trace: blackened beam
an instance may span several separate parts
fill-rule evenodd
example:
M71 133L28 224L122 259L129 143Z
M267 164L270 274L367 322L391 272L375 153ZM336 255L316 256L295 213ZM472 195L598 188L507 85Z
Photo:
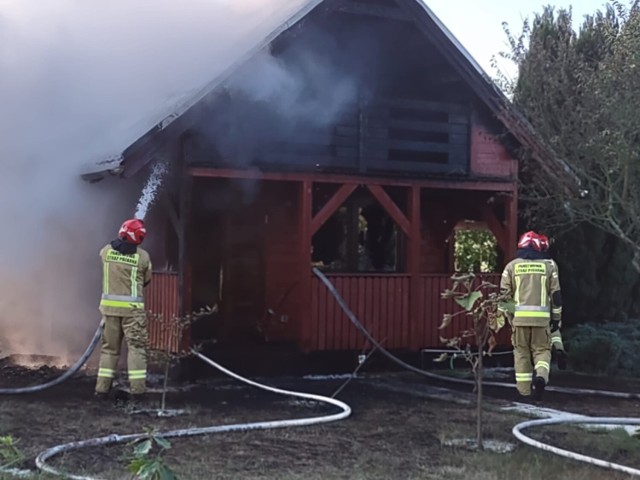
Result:
M360 176L344 174L326 173L321 174L309 172L273 172L263 171L256 168L238 169L199 167L190 167L189 172L191 176L203 178L230 178L251 179L269 181L279 181L298 182L306 180L321 183L336 183L347 184L351 183L390 186L406 186L417 185L423 188L432 189L485 191L502 192L514 192L517 188L517 181L510 179L505 179L505 181L482 179L464 180L436 179L414 179L390 177Z
M363 2L348 2L337 5L334 11L342 13L360 15L365 15L401 21L412 21L413 19L403 11L397 8L390 7L379 5L370 5Z

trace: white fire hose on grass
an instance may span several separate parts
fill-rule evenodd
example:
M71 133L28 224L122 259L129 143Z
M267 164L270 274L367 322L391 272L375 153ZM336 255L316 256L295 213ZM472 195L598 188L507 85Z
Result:
M566 416L557 418L526 421L518 424L512 430L513 435L519 440L526 444L564 457L602 467L627 473L631 475L640 476L640 470L605 461L592 457L564 450L533 439L523 434L522 430L536 426L564 424L631 425L640 427L640 418L591 418ZM404 368L432 379L451 383L475 385L473 380L460 379L439 375L420 369L408 364L389 352L370 334L348 306L333 284L329 280L319 269L313 267L313 272L323 283L338 303L345 314L354 325L372 344L378 350L391 360ZM634 393L558 387L547 387L546 389L557 393L574 394L624 399L640 399L640 394ZM515 384L498 382L483 382L484 386L507 388L514 388Z
M243 377L229 370L193 349L192 353L203 361L224 373L244 383L269 392L328 404L339 408L340 412L322 416L248 423L183 429L157 433L160 437L171 438L189 437L227 432L254 430L261 430L290 427L306 426L332 422L347 418L351 413L351 408L344 402L325 396L280 389L261 384ZM44 472L75 480L98 480L98 477L67 474L48 464L48 460L55 456L79 449L125 443L145 438L146 434L131 434L129 435L114 435L74 442L52 447L39 454L36 459L36 466Z

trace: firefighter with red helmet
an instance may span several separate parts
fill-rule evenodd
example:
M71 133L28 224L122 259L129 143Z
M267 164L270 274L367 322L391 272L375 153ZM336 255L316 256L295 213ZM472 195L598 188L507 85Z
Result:
M561 298L558 274L545 259L539 235L532 230L522 235L519 240L516 258L507 264L501 278L501 290L509 295L515 302L515 311L510 322L512 327L512 342L514 350L514 362L517 390L523 396L531 396L531 389L533 385L535 400L541 400L549 379L551 355L551 324L561 320Z
M562 324L561 320L562 306L558 307L558 321L551 321L551 331L552 353L556 357L558 368L565 371L567 363L567 353L564 347L561 331ZM546 235L541 234L539 235L542 254L546 255L546 260L557 273L559 271L557 263L552 259L549 253L550 242Z
M116 372L123 336L126 341L128 349L128 374L130 385L131 398L134 403L141 400L146 391L147 357L147 345L148 341L147 324L144 308L144 288L151 281L152 266L149 254L139 246L146 236L146 229L142 220L132 219L124 222L119 231L118 238L103 248L100 252L103 268L103 280L102 295L99 308L102 315L102 344L99 367L95 391L97 397L107 398Z

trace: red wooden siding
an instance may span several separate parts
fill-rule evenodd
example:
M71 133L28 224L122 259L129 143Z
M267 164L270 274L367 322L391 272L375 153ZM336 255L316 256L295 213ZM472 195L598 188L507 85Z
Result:
M172 335L171 331L175 318L178 314L178 277L176 273L160 272L154 272L152 283L146 289L146 310L154 314L162 315L162 318L154 319L150 319L148 326L150 348L155 349L166 349L168 345L172 352L176 352L185 347L185 344L188 340L188 332L185 332L184 339L179 339Z
M460 316L448 327L442 331L438 330L444 314L459 311L458 307L453 300L443 300L440 295L446 288L450 288L452 284L449 274L429 274L421 276L420 298L421 306L420 310L425 316L421 319L415 319L418 325L412 325L411 315L409 311L410 279L408 275L332 275L328 276L351 309L371 334L387 348L396 349L408 349L412 344L417 344L419 348L443 348L440 337L450 338L471 326L471 320ZM346 350L361 349L365 344L365 339L350 322L324 285L317 278L313 278L312 285L311 326L313 334L312 350ZM509 334L507 329L498 336L499 343L506 346L509 342ZM499 274L482 275L489 282L497 284L501 278ZM411 343L410 334L413 330L419 338Z
M471 128L471 173L480 176L497 177L514 178L517 171L517 163L511 156L498 138L488 132L486 128L480 124L473 124Z
M330 275L329 278L343 297L347 304L369 332L387 348L403 348L409 342L409 275ZM324 284L314 277L312 283L311 325L313 342L311 350L335 350L362 349L365 344L365 339L350 322Z
M297 185L292 184L275 184L268 189L263 200L266 209L264 249L265 289L265 311L271 310L273 315L265 314L264 330L269 341L295 341L300 319L300 302L301 282L296 270L299 266L300 238L297 215Z

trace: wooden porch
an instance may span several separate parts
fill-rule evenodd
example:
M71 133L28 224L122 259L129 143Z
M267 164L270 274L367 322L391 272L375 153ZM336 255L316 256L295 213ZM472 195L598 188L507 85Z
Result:
M454 304L439 297L451 281L443 260L444 246L457 221L472 213L492 230L505 259L511 257L515 246L515 190L512 182L442 182L424 179L390 179L336 175L317 176L301 173L189 168L187 185L191 188L178 215L184 234L178 236L178 274L158 272L149 292L149 308L164 315L165 321L190 309L214 304L214 290L220 303L219 327L204 328L198 336L220 335L220 339L244 343L249 336L263 343L292 343L305 352L362 349L364 339L348 321L326 289L311 273L313 238L334 215L356 192L371 197L394 223L399 239L397 266L393 272L343 270L326 272L353 310L376 338L392 349L417 350L428 347L441 347L439 337L452 335L465 326L458 324L443 332L437 331L443 314L456 310ZM151 326L151 338L158 346L168 343L163 326ZM215 206L215 213L200 205L208 192L214 192L222 203ZM242 182L252 181L252 198L241 203L235 195L243 190ZM489 204L476 201L494 196L498 199ZM224 273L224 281L216 282L217 270ZM208 299L193 293L204 289ZM486 279L495 283L500 279L490 275ZM194 222L198 226L197 231L188 226ZM207 260L215 252L216 260Z

